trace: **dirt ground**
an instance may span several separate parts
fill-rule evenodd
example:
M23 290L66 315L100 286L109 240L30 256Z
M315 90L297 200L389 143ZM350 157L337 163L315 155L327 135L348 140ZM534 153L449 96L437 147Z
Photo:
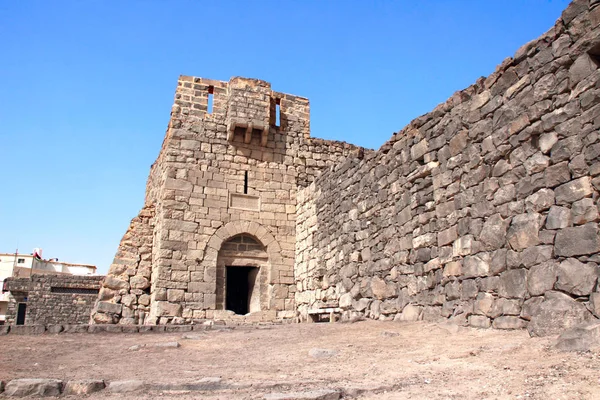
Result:
M240 327L230 330L182 333L116 334L70 334L31 336L8 335L0 338L0 381L16 378L102 379L108 381L134 379L156 384L172 384L191 383L207 377L220 377L225 385L219 389L202 392L156 390L133 394L112 394L105 390L89 397L94 399L109 398L122 399L155 398L260 399L267 393L324 389L343 389L346 398L387 400L400 399L600 399L600 353L563 353L552 348L555 338L530 338L526 331L479 330L443 324L364 321L350 324L335 323L278 325L258 327ZM143 347L135 351L129 348L136 345L165 343L178 340L180 348ZM308 355L314 348L332 350L335 355L320 354Z

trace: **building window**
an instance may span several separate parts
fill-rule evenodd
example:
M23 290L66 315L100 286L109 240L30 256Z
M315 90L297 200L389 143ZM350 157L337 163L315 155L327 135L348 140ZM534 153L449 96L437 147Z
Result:
M25 259L23 258L18 258L17 260L17 264L23 264L25 263Z

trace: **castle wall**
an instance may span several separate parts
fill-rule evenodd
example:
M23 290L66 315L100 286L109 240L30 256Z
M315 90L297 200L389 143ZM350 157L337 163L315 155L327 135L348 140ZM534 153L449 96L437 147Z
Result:
M222 276L217 276L219 253L224 243L238 235L247 234L265 247L268 258L260 263L260 303L263 314L258 319L291 318L295 316L294 253L295 249L297 188L311 182L318 173L352 153L363 154L363 149L343 143L310 138L308 99L272 91L269 83L254 79L232 78L228 83L183 75L179 80L168 128L158 159L151 169L146 192L145 209L132 223L122 241L104 284L91 319L97 323L145 324L183 323L201 319L227 315L222 294L225 290ZM275 114L277 107L280 111L279 121Z
M547 328L537 314L563 313L558 324L564 326L591 318L600 313L598 209L600 182L600 77L597 46L600 42L600 6L590 10L588 1L574 1L549 32L519 49L514 57L506 59L492 75L457 93L430 113L417 118L374 153L361 160L352 157L316 178L311 185L298 191L296 262L296 306L305 319L311 310L337 306L344 310L344 318L363 316L385 320L404 320L449 318L476 327L517 328L529 325L539 331Z
M25 318L25 325L77 324L85 324L89 322L90 313L97 298L102 276L49 275L35 275L25 278L7 278L7 286L12 298L8 307L6 323L13 326L16 322L17 308L17 302L24 302L27 306Z

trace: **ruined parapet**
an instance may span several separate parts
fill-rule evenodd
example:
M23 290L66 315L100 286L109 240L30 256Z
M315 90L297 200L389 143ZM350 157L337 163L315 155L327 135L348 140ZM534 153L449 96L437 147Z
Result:
M108 272L107 276L103 279L96 303L91 314L91 323L102 323L143 324L145 317L149 312L152 269L151 261L152 257L154 221L154 206L148 206L143 209L138 216L133 219L119 246L118 250Z
M600 316L600 289L598 283L600 256L600 235L598 203L600 196L600 59L600 7L590 8L588 0L572 2L554 26L540 38L521 47L512 58L506 59L491 76L481 79L398 132L374 154L367 154L362 161L348 159L315 179L311 185L298 192L296 259L296 306L305 320L313 309L338 307L345 318L366 317L383 320L449 320L472 327L511 329L528 327L532 335L556 334L562 328Z
M92 318L94 323L145 324L179 324L207 318L230 318L257 321L294 318L296 313L294 302L294 261L296 202L297 188L308 184L322 171L338 163L346 156L362 153L364 149L343 143L310 138L309 99L273 91L269 83L261 80L236 77L227 82L181 75L178 82L170 121L160 153L151 170L147 185L145 207L140 216L134 219L122 241L99 296ZM238 274L249 281L237 291L247 291L248 299L231 299L232 287L240 282L227 279ZM234 256L228 249L236 246ZM240 316L245 310L252 315Z

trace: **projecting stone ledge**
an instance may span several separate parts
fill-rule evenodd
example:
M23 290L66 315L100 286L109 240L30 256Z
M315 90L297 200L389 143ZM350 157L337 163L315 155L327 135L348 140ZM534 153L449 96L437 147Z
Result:
M269 125L263 121L257 120L253 120L249 121L239 118L230 118L227 129L228 133L227 139L229 142L233 141L236 128L245 128L244 143L249 144L251 141L253 131L257 130L261 131L261 145L266 147L269 131Z

